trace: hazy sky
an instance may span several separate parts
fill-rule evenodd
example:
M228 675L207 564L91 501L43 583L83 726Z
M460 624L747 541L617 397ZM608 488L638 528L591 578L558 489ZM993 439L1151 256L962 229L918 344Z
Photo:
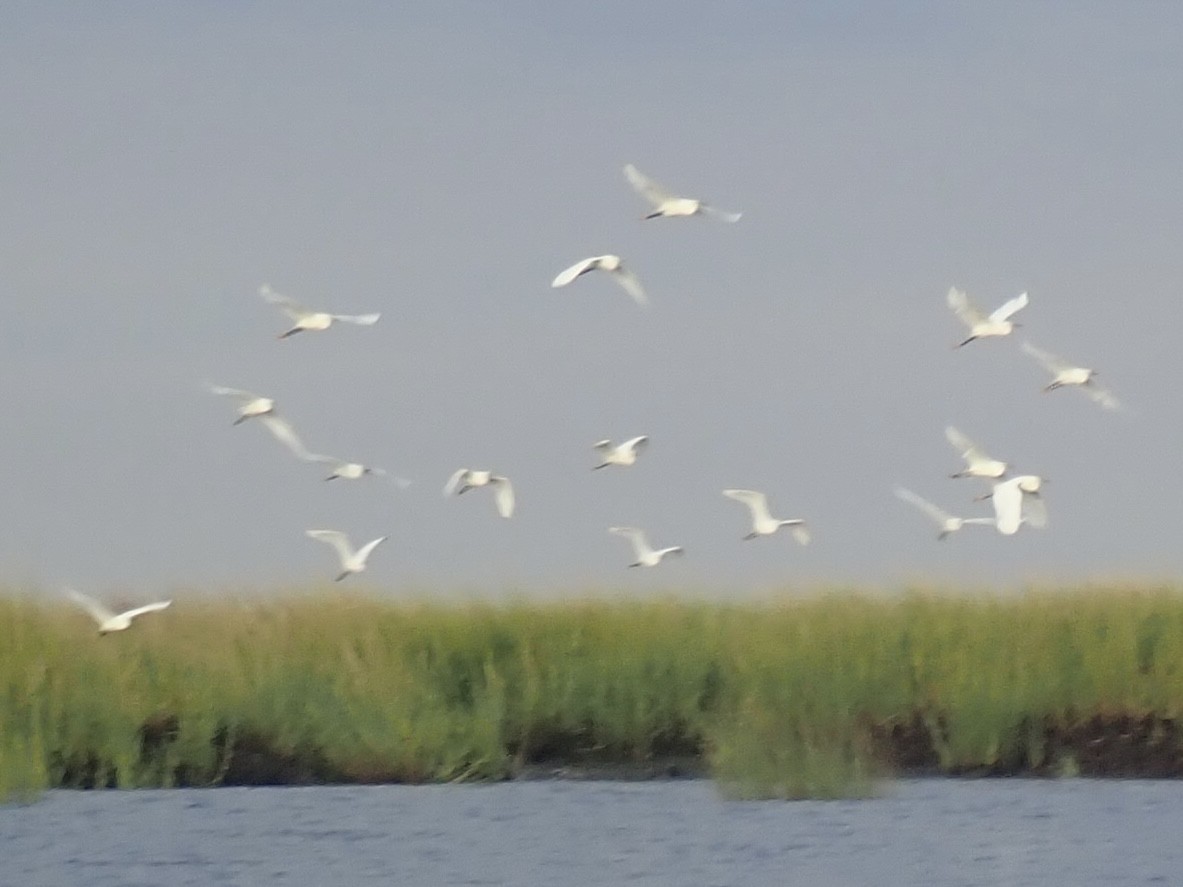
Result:
M0 388L3 398L0 576L10 584L73 582L86 589L264 588L319 581L336 572L331 550L303 536L308 527L341 528L359 541L390 533L357 586L475 591L694 588L731 595L786 584L952 581L965 585L1183 576L1183 420L1179 339L1183 298L1183 9L1170 3L671 3L189 4L7 4L0 40ZM968 517L981 484L947 479L960 463L942 434L950 422L1022 469L1048 476L1049 528L1008 538L974 527L938 545L933 526L890 493L898 482ZM293 460L254 422L231 428L234 403L203 392L204 379L273 395L312 449L383 465L416 481L406 492L378 483L322 482L320 468ZM952 284L989 308L1026 289L1032 298L1015 337L951 349L963 331L943 303ZM674 189L746 213L736 226L697 218L640 222L645 206L620 173L628 161ZM1041 394L1044 372L1018 349L1022 337L1098 370L1129 409L1108 414L1075 390ZM255 295L260 283L334 311L383 311L381 323L275 340L286 319ZM718 492L729 485L767 490L776 513L813 522L814 544L802 549L787 535L743 543L747 513ZM602 276L552 291L550 278L577 259L605 251L624 255L651 293L647 312ZM500 470L516 482L519 513L500 520L486 490L445 501L440 488L459 466ZM688 556L653 570L628 570L628 544L605 531L613 523L644 526L657 544L685 544ZM593 472L593 441L643 434L652 444L636 468Z

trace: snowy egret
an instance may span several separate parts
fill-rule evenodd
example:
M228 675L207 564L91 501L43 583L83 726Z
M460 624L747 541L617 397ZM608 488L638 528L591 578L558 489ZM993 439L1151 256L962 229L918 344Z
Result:
M237 425L249 419L270 414L275 410L275 403L274 399L256 394L245 390L210 384L206 386L210 392L216 395L233 397L239 401L237 412L237 417L232 424Z
M336 321L367 326L375 324L381 318L379 313L356 315L333 314L309 309L292 299L276 292L266 283L259 287L259 295L271 304L276 304L295 323L290 329L278 335L281 340L303 331L325 331Z
M989 315L984 315L968 298L966 293L952 287L947 293L947 303L960 320L969 328L970 335L955 347L961 347L979 338L1009 335L1018 324L1009 319L1018 311L1028 305L1028 294L1024 292L1003 304Z
M1033 527L1042 529L1047 524L1047 512L1041 496L1041 489L1047 479L1034 475L1021 475L994 484L991 491L977 499L990 498L994 507L997 530L1004 535L1011 535L1018 531L1021 524L1026 523Z
M340 581L352 574L363 572L366 568L367 560L373 550L389 537L383 536L372 540L354 552L346 534L339 531L319 529L306 531L307 536L330 545L334 548L338 555L340 561L341 573L335 577L335 581Z
M505 518L511 518L515 507L515 497L513 487L507 477L495 474L487 470L472 470L462 467L451 476L444 488L444 496L459 495L471 489L492 485L494 487L495 503L499 514Z
M1024 351L1043 365L1046 370L1053 374L1053 380L1042 389L1046 392L1063 387L1076 387L1105 409L1115 409L1119 407L1118 401L1108 390L1096 384L1097 372L1093 369L1074 365L1025 341L1022 345Z
M741 219L742 213L722 211L694 198L679 197L643 174L630 163L624 167L624 173L631 186L643 197L653 205L654 210L643 218L690 216L701 214L708 214L722 221L732 223Z
M949 476L953 478L970 477L995 479L1004 476L1008 467L1007 463L992 458L972 441L953 426L948 426L945 431L947 440L958 452L966 463L965 469Z
M634 274L623 265L619 256L609 254L584 259L561 272L554 279L551 285L555 288L566 286L580 276L593 270L604 270L641 306L647 305L647 297L641 285Z
M593 470L599 469L614 465L627 467L635 464L640 454L648 446L649 437L642 435L627 440L617 445L606 439L593 444L593 448L599 452L601 460L600 464L593 466Z
M331 470L323 479L329 481L337 479L356 480L369 476L388 479L398 487L403 488L410 486L410 481L401 477L391 477L385 469L328 455L305 452L302 458L306 461L329 465Z
M996 519L987 517L971 518L957 517L945 511L929 501L921 497L907 488L897 487L894 492L900 499L918 508L932 519L941 529L936 539L943 540L951 534L958 531L965 525L995 525Z
M668 555L682 556L685 549L681 546L673 546L655 550L649 545L646 535L643 530L633 527L610 527L608 532L629 538L633 547L637 560L627 566L632 567L654 567L661 563L662 559Z
M763 492L741 489L726 489L722 491L724 496L743 503L750 509L752 520L752 530L743 539L749 540L762 536L772 535L782 527L788 527L798 543L805 545L809 544L811 538L809 529L804 519L788 519L784 520L773 518L769 510L767 497Z
M67 589L67 594L78 604L88 612L98 625L98 633L102 635L128 629L135 618L144 614L163 610L171 605L171 600L152 603L116 614L97 601L73 589Z

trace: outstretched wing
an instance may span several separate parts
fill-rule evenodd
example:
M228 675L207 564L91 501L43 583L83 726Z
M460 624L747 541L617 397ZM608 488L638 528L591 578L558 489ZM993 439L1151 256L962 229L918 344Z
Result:
M388 536L384 536L375 539L369 542L360 549L357 553L358 559L364 563L372 551L380 544L388 539Z
M468 475L469 469L465 468L461 468L453 473L445 485L442 493L446 497L454 494Z
M796 541L803 546L810 544L811 540L811 532L806 521L802 519L795 519L783 522L783 525L789 527L791 533Z
M770 520L771 518L766 495L762 492L742 489L724 489L722 495L744 503L752 512L753 520Z
M207 388L210 393L217 395L234 397L244 402L254 400L262 399L261 396L250 391L211 384L207 384Z
M272 413L259 416L258 418L275 438L286 447L298 458L304 461L325 461L327 457L309 453L292 426L286 419Z
M651 550L644 532L640 528L624 526L626 527L610 527L608 532L625 537L630 540L636 554L639 559L643 557Z
M1022 342L1022 350L1035 359L1041 364L1050 372L1055 374L1067 369L1073 366L1056 355L1039 348L1027 341Z
M267 302L278 306L292 319L297 320L310 313L306 307L292 299L275 291L268 284L264 284L259 287L258 294Z
M647 297L638 279L627 267L621 265L614 271L610 272L619 285L632 297L637 304L643 307L648 304Z
M989 319L996 322L1005 321L1018 311L1028 305L1028 292L1023 292L1018 296L1006 302L990 314Z
M919 509L929 516L936 523L942 525L952 516L934 504L908 489L901 487L895 487L895 493L897 497Z
M345 464L345 460L326 454L309 453L305 449L300 457L305 461L313 462L323 464L328 464L337 466ZM301 449L304 449L301 442Z
M353 556L353 552L347 536L343 532L332 530L306 530L307 536L330 545L334 548L343 564Z
M1115 410L1120 408L1120 403L1109 390L1091 383L1079 387L1095 402L1106 409Z
M628 440L622 443L621 446L626 449L630 449L638 455L646 449L650 439L645 435L641 435Z
M980 311L970 302L966 292L951 287L947 294L947 304L954 313L966 326L971 328L975 325L982 322L984 318Z
M381 313L371 313L359 315L348 315L334 314L330 315L333 320L358 325L368 326L376 324L380 318Z
M66 593L73 601L87 611L94 620L101 625L116 615L99 602L71 588L67 588Z
M700 202L700 210L705 213L723 222L732 223L739 221L743 214L740 212L731 212L720 209L704 203Z
M953 426L946 426L946 438L967 463L993 461L991 457L982 450L971 440Z
M390 475L386 470L377 468L370 468L373 473L387 480L400 489L406 489L414 483L409 479L395 475Z
M1021 510L1022 519L1031 526L1038 529L1046 528L1048 518L1046 505L1039 494L1025 494L1022 499Z
M627 164L624 168L625 177L633 188L642 196L656 207L660 207L664 203L675 198L674 194L664 187L646 176L631 164Z
M596 264L596 257L591 257L580 261L559 273L552 282L551 286L555 288L561 287L570 283L578 277L590 270Z
M171 605L171 600L151 603L140 607L129 610L122 614L129 619L133 619L144 614L159 611L165 609Z
M514 512L515 504L514 490L508 478L500 475L491 477L491 482L494 486L495 504L500 515L504 518L510 518Z

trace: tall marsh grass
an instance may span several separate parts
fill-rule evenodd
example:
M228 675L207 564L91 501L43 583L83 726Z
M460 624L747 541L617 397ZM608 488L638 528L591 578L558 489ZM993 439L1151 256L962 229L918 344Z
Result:
M226 782L487 780L508 778L537 762L644 765L671 759L704 759L727 792L744 797L835 797L870 793L902 743L936 772L1073 772L1078 763L1057 739L1090 719L1154 717L1169 725L1183 706L1183 594L1178 589L1111 589L1026 594L1015 598L904 593L893 597L845 593L746 605L666 600L437 605L329 592L264 600L184 599L122 633L99 638L87 616L67 604L0 595L0 796L27 796L49 786L215 785Z

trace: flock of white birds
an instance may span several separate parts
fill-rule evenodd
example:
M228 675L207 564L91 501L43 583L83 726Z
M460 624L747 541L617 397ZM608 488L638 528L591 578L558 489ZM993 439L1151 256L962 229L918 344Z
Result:
M950 425L946 430L946 437L965 462L965 468L951 475L952 478L979 478L991 483L990 491L975 497L975 501L991 499L994 515L964 518L951 514L907 488L896 487L896 496L927 514L939 527L938 539L943 540L968 525L992 526L1002 535L1013 535L1024 525L1042 530L1047 524L1047 512L1041 492L1047 478L1034 474L1012 474L1012 465L990 456L977 444L956 428ZM1030 303L1028 293L1024 292L1004 303L987 316L960 290L951 287L947 295L947 305L968 330L968 335L954 347L959 348L979 339L1009 336L1020 325L1011 318ZM1096 370L1074 364L1024 341L1023 351L1037 360L1053 377L1043 390L1049 392L1062 387L1076 387L1105 409L1117 409L1119 405L1115 397L1096 382Z
M952 425L946 429L947 439L965 461L965 468L950 477L985 479L991 487L974 501L992 500L993 515L957 517L906 488L896 487L897 497L924 512L937 524L941 541L968 525L992 526L1002 535L1013 535L1024 525L1034 528L1046 527L1047 517L1041 490L1048 479L1034 474L1013 474L1010 464L993 458ZM385 479L402 488L411 482L378 467L310 451L289 421L279 413L274 399L242 389L206 384L208 392L237 401L235 426L250 421L263 426L284 448L301 461L328 466L324 480L358 480L368 476ZM950 288L947 297L948 306L969 331L956 349L976 340L1009 336L1019 324L1011 318L1030 303L1026 291L985 315L961 290ZM742 213L724 211L695 198L682 197L653 181L630 164L624 167L625 179L653 208L644 218L705 216L729 223L738 222ZM379 322L380 313L349 315L311 309L263 284L258 296L282 310L292 325L277 336L284 340L299 333L328 331L336 322L369 327ZM1053 376L1044 391L1074 386L1107 410L1119 407L1116 398L1096 382L1096 370L1072 364L1025 341L1021 347ZM752 527L745 540L774 535L784 527L801 546L810 543L810 529L804 518L774 518L765 492L746 489L724 489L721 494L748 507ZM605 271L642 309L648 305L646 293L638 278L618 255L601 255L582 259L556 275L551 287L564 287L592 271ZM510 478L487 469L460 468L445 482L444 496L456 496L488 486L492 493L497 513L504 519L513 517L516 496ZM378 537L355 549L345 533L330 529L308 529L305 535L332 547L339 561L338 581L365 570L369 557L388 536ZM70 588L67 594L94 618L101 634L126 630L137 616L166 609L172 601L157 602L118 613ZM635 556L629 567L656 567L668 556L684 555L683 545L653 548L643 528L613 525L607 532L629 540ZM647 448L649 437L641 434L618 444L606 439L592 444L601 461L592 469L633 467Z

